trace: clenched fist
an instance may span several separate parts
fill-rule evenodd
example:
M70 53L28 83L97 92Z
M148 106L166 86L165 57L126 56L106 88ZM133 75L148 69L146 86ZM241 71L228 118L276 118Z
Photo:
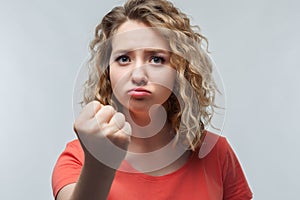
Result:
M74 129L80 141L86 155L84 156L91 155L99 161L104 164L115 169L117 169L126 155L127 150L129 142L130 142L131 128L129 123L125 121L125 117L121 112L116 112L113 107L108 105L104 106L98 101L92 101L85 106L75 121L74 125Z

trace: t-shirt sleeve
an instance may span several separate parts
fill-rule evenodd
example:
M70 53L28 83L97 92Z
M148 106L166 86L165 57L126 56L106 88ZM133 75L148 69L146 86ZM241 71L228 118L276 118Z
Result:
M223 166L223 185L224 191L223 196L223 200L248 200L252 199L252 193L245 176L242 168L236 155L231 147L227 141L226 139L223 144L228 147L226 147L226 152L224 161Z
M57 197L56 196L61 189L65 186L69 184L77 182L78 179L82 168L84 157L83 151L80 144L79 140L75 140L67 144L65 149L59 157L55 165L52 175L52 188L54 197Z

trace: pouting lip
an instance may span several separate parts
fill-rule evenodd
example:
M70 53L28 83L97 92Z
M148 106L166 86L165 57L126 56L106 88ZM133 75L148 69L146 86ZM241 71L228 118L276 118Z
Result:
M151 92L150 91L146 89L141 87L136 87L138 88L134 88L128 91L129 92L145 92L150 94Z

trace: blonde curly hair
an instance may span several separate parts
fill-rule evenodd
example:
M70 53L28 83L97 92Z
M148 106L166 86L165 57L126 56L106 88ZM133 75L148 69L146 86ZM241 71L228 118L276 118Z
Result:
M109 13L105 15L100 24L96 26L94 38L90 44L91 57L88 62L89 72L89 76L84 85L84 94L83 105L95 100L100 102L105 105L111 105L118 109L118 102L113 98L113 94L109 76L109 62L111 51L111 47L108 41L117 31L120 26L128 20L133 20L144 23L150 27L167 29L172 31L172 34L167 35L171 51L171 55L170 62L172 66L176 66L177 75L172 95L168 99L166 108L169 120L175 130L175 143L182 139L193 151L200 146L205 132L205 127L210 124L216 106L214 103L215 94L217 90L215 83L212 77L212 63L207 53L207 49L208 43L206 38L199 33L199 26L191 26L189 18L170 2L165 0L128 0L124 5L113 8Z

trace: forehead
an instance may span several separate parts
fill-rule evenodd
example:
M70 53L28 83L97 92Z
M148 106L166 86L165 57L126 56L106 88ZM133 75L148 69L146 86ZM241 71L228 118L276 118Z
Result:
M159 29L150 27L142 23L134 21L128 21L121 25L112 39L112 47L113 51L116 51L121 49L128 50L142 49L146 48L155 49L170 50L169 45L165 37L164 37L160 34Z

